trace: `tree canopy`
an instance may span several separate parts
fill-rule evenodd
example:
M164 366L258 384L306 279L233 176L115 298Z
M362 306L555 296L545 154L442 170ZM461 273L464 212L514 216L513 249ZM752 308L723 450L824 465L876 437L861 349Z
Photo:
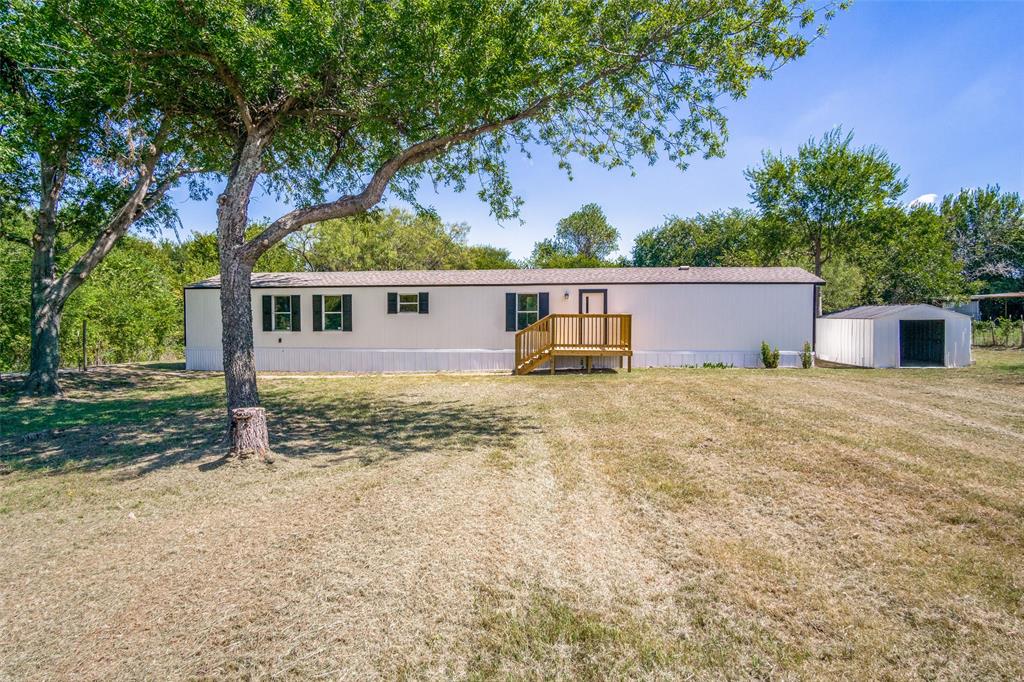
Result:
M708 214L699 214L692 218L670 217L660 226L641 232L635 239L632 255L634 265L644 267L668 267L687 265L700 267L755 264L759 261L755 253L759 232L758 217L749 211L735 208L725 211L718 211Z
M423 213L418 214L398 209L372 211L359 216L320 223L306 228L282 243L301 258L304 269L320 271L379 270L503 268L515 267L507 251L487 246L470 246L466 244L469 226L462 224L445 224L435 214Z
M1024 285L1024 202L1017 193L1002 193L997 185L980 189L963 189L958 193L945 196L941 203L940 212L957 258L962 262L964 277L994 291L1018 289Z
M531 267L546 268L602 267L613 265L606 259L618 248L619 232L610 225L602 209L595 203L590 203L558 221L554 239L545 239L535 245L530 260Z
M763 152L761 165L748 169L745 174L751 186L750 197L772 234L772 242L783 251L793 246L806 249L816 275L821 275L823 266L835 254L852 248L871 237L864 230L864 217L870 212L897 205L908 184L900 176L900 167L890 161L884 151L874 146L853 148L853 135L836 128L817 140L813 138L799 147L795 156Z
M136 78L152 96L189 113L195 134L226 173L238 163L239 135L260 139L260 174L266 187L301 206L273 223L253 244L253 252L308 224L372 207L386 186L409 199L421 178L462 188L469 177L482 179L480 191L498 218L514 214L518 205L505 171L506 153L530 142L548 145L566 164L573 154L607 166L629 165L636 158L655 159L661 151L682 167L690 154L722 155L726 123L719 106L722 98L744 96L752 79L769 77L779 65L802 55L833 9L816 14L801 0L731 2L532 2L528 3L423 1L392 4L329 0L300 3L272 0L255 7L241 0L141 4L128 0L74 0L65 9L85 38L120 58L127 77Z

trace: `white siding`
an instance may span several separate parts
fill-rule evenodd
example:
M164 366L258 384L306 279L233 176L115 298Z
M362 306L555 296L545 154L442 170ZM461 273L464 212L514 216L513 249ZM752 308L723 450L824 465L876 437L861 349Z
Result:
M873 330L875 321L871 319L839 319L819 318L817 322L816 349L816 357L822 360L854 366L872 367L874 362L874 339Z
M550 293L550 312L578 312L579 285L534 287L464 286L405 288L371 287L343 288L255 289L251 293L257 368L268 370L315 371L411 371L510 370L513 363L514 332L505 332L505 293ZM607 289L608 313L631 313L635 367L697 365L707 362L723 362L737 366L760 366L759 346L763 339L783 351L782 365L799 365L798 350L812 338L813 285L794 284L633 284L581 287L587 289ZM186 366L191 369L221 369L219 289L190 289L186 291ZM353 294L353 332L312 332L312 295ZM301 295L301 332L262 332L262 295ZM429 314L387 314L387 292L408 293L429 292ZM597 365L618 364L618 359L606 359ZM567 357L566 367L579 362Z

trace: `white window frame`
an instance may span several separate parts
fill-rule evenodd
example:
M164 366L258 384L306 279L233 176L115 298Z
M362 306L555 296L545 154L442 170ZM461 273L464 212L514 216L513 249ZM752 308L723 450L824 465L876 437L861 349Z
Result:
M289 295L272 295L272 324L271 326L273 331L292 331L292 323L291 296ZM287 301L288 307L287 313L283 312L278 313L277 306L277 299L282 299ZM288 328L282 328L278 326L278 314L282 315L287 314L288 318Z
M323 294L321 301L321 329L324 331L343 331L344 325L344 300L342 294ZM327 298L337 298L339 301L339 310L328 312L327 307ZM335 329L329 329L327 325L327 315L337 316L339 326Z
M520 325L519 320L521 314L533 315L537 318L525 326L536 323L540 318L540 293L522 292L524 293L516 293L516 323L517 331L526 328ZM536 303L536 308L533 310L526 310L521 307L521 299L526 296L534 296Z
M419 313L420 299L418 291L417 293L397 293L397 313ZM403 298L407 298L409 297L413 297L415 301L403 301ZM414 306L413 308L409 309L402 308L405 306Z

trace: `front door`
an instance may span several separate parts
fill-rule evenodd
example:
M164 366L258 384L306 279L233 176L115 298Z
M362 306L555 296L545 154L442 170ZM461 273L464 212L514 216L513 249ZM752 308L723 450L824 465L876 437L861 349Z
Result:
M580 306L581 308L580 313L589 314L601 314L607 311L606 300L607 295L605 291L583 291Z
M589 346L605 345L607 341L607 320L603 318L597 319L582 318L580 322L580 345ZM581 289L580 293L579 306L581 314L607 314L607 290L593 290Z

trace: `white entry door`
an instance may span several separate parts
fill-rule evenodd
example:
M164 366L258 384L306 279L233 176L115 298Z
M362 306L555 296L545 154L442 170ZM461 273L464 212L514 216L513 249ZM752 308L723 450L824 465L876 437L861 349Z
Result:
M603 319L582 318L580 322L580 345L602 345L607 343L607 321ZM607 291L581 291L580 306L580 313L587 314L604 314L607 309Z
M580 312L587 314L603 314L606 310L606 292L584 292L582 295Z

